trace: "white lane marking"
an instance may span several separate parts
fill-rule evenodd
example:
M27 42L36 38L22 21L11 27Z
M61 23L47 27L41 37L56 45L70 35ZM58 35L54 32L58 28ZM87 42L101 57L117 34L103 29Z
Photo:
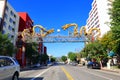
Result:
M103 78L110 80L114 80L113 79L103 76L95 74L96 73L92 73L85 71L86 72L93 75Z
M33 78L29 80L34 80L38 77L45 73L46 72L50 69L52 68L49 68L45 70L39 74L34 77L35 78Z

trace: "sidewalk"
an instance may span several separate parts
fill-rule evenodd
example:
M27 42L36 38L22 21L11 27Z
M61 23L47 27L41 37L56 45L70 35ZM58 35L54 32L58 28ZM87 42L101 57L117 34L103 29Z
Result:
M108 69L107 67L103 67L101 70L113 72L118 73L120 73L120 69L112 69L114 68Z
M41 69L45 69L49 67L47 66L35 66L37 67L33 66L35 67L31 66L26 66L28 67L20 68L21 73L23 71L34 70Z
M26 67L22 68L21 66L20 71L24 71L31 70L31 67Z

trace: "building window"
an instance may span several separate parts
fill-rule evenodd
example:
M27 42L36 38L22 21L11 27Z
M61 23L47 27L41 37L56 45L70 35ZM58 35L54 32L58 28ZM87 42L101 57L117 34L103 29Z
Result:
M4 17L7 19L8 17L9 16L5 13Z
M97 11L94 16L95 18L98 14L98 13Z
M17 22L13 21L13 24L16 25L16 23Z
M28 20L26 23L27 27L29 24Z
M8 38L11 38L11 34L9 32L8 34Z
M2 18L0 18L0 23L2 20Z
M9 25L8 29L11 31L12 31L12 27Z
M5 30L2 30L2 34L5 34Z
M11 35L11 38L14 38L14 35Z
M98 24L96 28L99 28L100 25Z
M9 22L12 23L13 23L13 21L10 17Z
M98 20L98 16L96 16L95 21Z
M4 21L3 26L6 27L7 23L5 22Z
M14 13L14 18L16 18L16 15Z
M6 7L6 11L10 10L9 9L7 5Z
M14 30L16 29L12 28L12 32L16 31Z
M94 24L97 25L97 22Z
M11 10L10 13L13 17L14 15L14 14Z

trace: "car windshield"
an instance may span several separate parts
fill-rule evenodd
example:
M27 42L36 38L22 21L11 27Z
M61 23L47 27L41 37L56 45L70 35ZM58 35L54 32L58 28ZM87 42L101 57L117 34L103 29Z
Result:
M15 61L15 63L19 65L19 63L15 58L11 58Z

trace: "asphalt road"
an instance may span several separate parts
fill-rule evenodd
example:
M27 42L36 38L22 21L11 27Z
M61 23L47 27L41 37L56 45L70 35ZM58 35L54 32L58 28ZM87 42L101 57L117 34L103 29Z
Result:
M29 69L31 70L22 71L20 74L20 80L120 80L120 73L117 73L105 71L93 69L87 69L86 67L82 67L69 65L55 65L57 66L45 67L39 68Z

